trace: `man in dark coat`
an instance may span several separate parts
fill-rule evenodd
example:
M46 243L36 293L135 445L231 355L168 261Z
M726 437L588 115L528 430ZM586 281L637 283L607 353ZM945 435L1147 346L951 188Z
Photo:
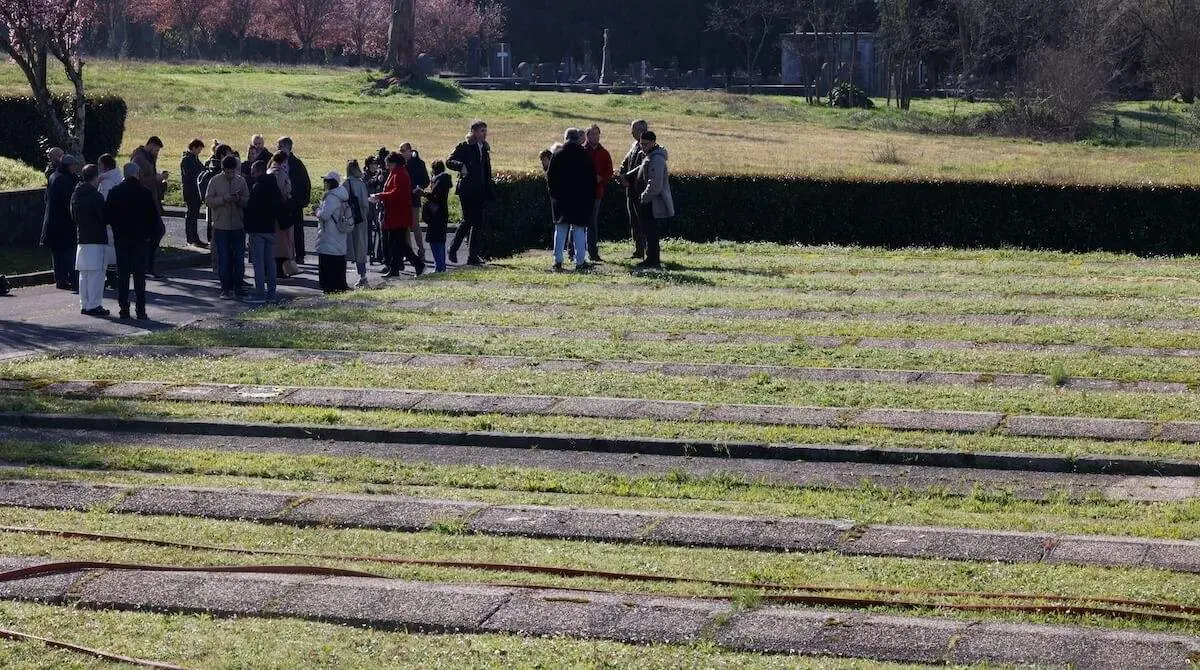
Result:
M209 245L200 239L198 232L198 220L203 198L198 185L199 179L204 170L204 165L198 157L201 150L205 148L203 140L196 138L189 143L187 150L182 156L180 169L182 191L187 210L185 220L186 243L205 248Z
M563 255L568 233L572 235L574 242L576 268L582 270L587 268L587 232L595 201L596 173L592 157L582 145L584 140L584 132L577 128L566 130L563 147L550 160L547 178L555 220L554 271L562 271Z
M60 147L52 147L46 151L47 164L44 173L48 181L58 170L65 153Z
M468 234L470 235L468 265L482 265L483 261L480 253L483 242L482 236L486 223L486 208L488 203L494 199L494 181L490 156L490 146L487 142L488 126L482 120L472 123L470 135L456 147L446 163L448 169L459 172L459 179L456 190L463 210L463 223L459 226L449 251L450 262L457 263L457 253Z
M311 179L303 162L293 153L294 143L290 137L283 137L278 140L277 149L288 154L288 175L292 188L286 219L294 232L294 240L297 263L303 263L305 258L304 237L304 212L309 207L312 186Z
M646 250L646 238L641 219L641 195L645 187L644 181L640 176L639 169L646 157L640 145L641 136L649 129L647 121L637 120L631 124L632 145L622 161L621 170L621 179L626 191L626 205L632 236L636 248L630 259L644 259Z
M405 161L405 167L409 174L413 190L412 204L414 213L414 224L412 228L415 255L423 258L425 253L425 242L420 223L421 218L422 192L430 186L431 181L428 168L410 142L404 142L399 149Z
M136 297L136 312L138 320L146 320L146 284L145 280L150 246L157 236L158 206L155 195L139 183L139 167L131 162L123 168L125 179L109 193L105 204L104 219L112 225L118 265L118 295L121 319L130 319L129 280L132 275Z
M75 258L77 238L77 230L70 213L70 201L78 181L77 176L81 166L75 156L64 155L56 172L51 176L45 194L44 215L40 241L41 245L50 248L53 256L53 269L56 287L63 290L74 290L78 284L75 272Z
M165 224L163 220L163 200L166 193L168 175L167 171L159 172L157 166L157 159L164 146L163 142L158 136L151 136L144 145L139 147L132 153L130 162L139 167L139 181L152 195L156 203L157 216L155 238L147 250L147 274L158 279L164 278L154 267L158 248L166 234Z

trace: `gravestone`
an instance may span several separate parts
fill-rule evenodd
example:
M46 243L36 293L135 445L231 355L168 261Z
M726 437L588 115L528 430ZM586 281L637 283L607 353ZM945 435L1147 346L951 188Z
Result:
M466 74L473 77L479 76L482 66L482 57L480 40L477 36L473 36L468 39Z
M702 68L695 71L693 81L696 88L703 89L707 89L712 88L712 80L706 69Z
M422 53L418 55L417 64L419 71L425 76L431 76L437 72L438 68L436 60L430 55Z
M547 83L555 81L557 64L544 62L542 63L538 63L535 69L535 76L537 81L541 83Z
M492 69L496 77L507 78L512 76L511 50L509 43L500 43L498 46L494 55L494 65Z
M517 67L515 73L517 78L528 80L533 73L533 67L527 62L522 61Z

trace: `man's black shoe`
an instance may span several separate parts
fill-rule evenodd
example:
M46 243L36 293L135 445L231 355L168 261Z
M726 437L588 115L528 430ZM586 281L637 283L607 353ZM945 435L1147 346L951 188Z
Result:
M451 250L448 255L449 261L456 264L458 263L458 259L457 250Z
M132 318L128 310L122 310L119 314L119 319L124 320L131 320Z
M149 319L148 315L144 312L142 312L137 314L136 319L140 321L144 321L149 320Z

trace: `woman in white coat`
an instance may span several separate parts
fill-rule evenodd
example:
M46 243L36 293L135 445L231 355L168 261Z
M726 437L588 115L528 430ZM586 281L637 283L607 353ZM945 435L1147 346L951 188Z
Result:
M346 281L346 261L348 234L354 229L354 218L349 206L349 193L341 184L341 179L337 172L331 172L324 176L325 193L316 212L318 220L316 249L318 256L318 274L320 287L326 294L349 291L349 287Z

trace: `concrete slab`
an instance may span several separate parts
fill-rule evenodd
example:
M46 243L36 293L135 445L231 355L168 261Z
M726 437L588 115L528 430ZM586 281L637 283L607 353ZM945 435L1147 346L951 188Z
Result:
M285 510L298 495L292 494L229 490L209 490L170 488L151 488L138 491L126 498L113 509L118 512L158 515L198 516L207 518L243 520L268 520Z
M659 520L660 516L647 513L597 510L579 510L525 506L491 507L473 516L468 523L469 530L481 533L530 537L587 539L618 541L635 541L644 539L650 526Z
M557 373L578 372L588 370L594 367L589 362L580 360L548 360L539 362L534 365L535 371L543 373Z
M172 386L168 383L158 382L130 381L132 382L118 382L103 389L100 394L105 398L120 399L128 399L151 398L159 395Z
M1152 438L1154 424L1147 421L1073 417L1010 416L1007 421L1007 434L1016 436L1076 438L1107 440L1148 440Z
M999 412L969 412L926 410L870 409L859 413L850 421L851 425L883 427L898 430L916 430L958 432L985 432L998 426L1004 416Z
M253 615L268 611L271 604L281 599L290 590L312 577L260 574L164 572L114 570L97 572L93 578L82 583L75 593L80 604L96 607L164 611L203 612L221 615Z
M289 396L289 405L354 409L364 407L365 389L330 389L300 388L294 390Z
M1085 565L1114 566L1136 566L1143 563L1149 553L1149 546L1145 540L1125 538L1116 538L1084 536L1064 536L1056 538L1044 561L1051 563L1061 563Z
M72 586L85 575L80 571L12 581L0 581L0 599L21 600L55 604L67 602ZM0 572L6 572L51 562L53 559L24 557L0 557Z
M67 381L63 382L53 383L41 387L38 391L42 394L71 397L92 397L98 394L103 385L93 381Z
M457 503L446 501L429 501L413 499L380 501L368 496L354 497L315 497L287 510L277 518L282 521L291 523L372 528L411 532L421 531L440 521L465 518L470 514L486 507L483 503Z
M163 400L201 402L221 402L223 397L229 394L237 386L229 384L223 385L211 384L181 385L172 386L159 394Z
M398 389L365 389L362 396L362 407L396 410L408 410L426 398L430 393L419 391L413 391Z
M701 639L716 620L732 610L728 604L710 601L672 598L633 598L625 597L610 637L628 643L686 644Z
M853 525L849 522L780 519L774 520L729 517L688 515L665 518L654 526L647 537L649 541L692 546L702 546L814 552L837 550L841 538Z
M510 599L512 591L503 588L458 586L351 577L335 577L300 584L290 590L272 606L271 611L276 614L375 627L433 633L478 631L490 614Z
M558 398L547 396L503 396L496 398L490 412L511 415L535 414L539 415L548 413L559 402Z
M439 412L462 414L480 414L489 412L495 405L495 397L484 395L449 394L431 393L410 408L416 411Z
M820 653L820 640L824 637L826 628L850 619L854 615L817 610L772 608L768 607L737 613L715 633L715 641L721 646L735 650L774 653L816 655Z
M109 504L119 499L127 489L125 487L56 482L1 481L0 486L0 505L48 509L86 510Z
M1147 544L1147 552L1143 560L1143 565L1168 570L1182 572L1200 573L1200 542L1178 542L1149 540Z
M1200 422L1188 422L1177 421L1164 423L1158 439L1165 441L1189 443L1200 443Z
M870 526L861 536L847 540L842 545L842 551L851 554L940 558L955 560L1012 562L1017 563L1040 562L1054 536L1048 534L893 526Z
M586 397L572 397L563 399L551 408L547 413L555 415L573 416L599 418L624 419L639 418L635 410L640 401L621 399Z
M1181 477L1129 476L1117 478L1102 489L1104 497L1111 500L1120 500L1154 502L1185 501L1200 496L1200 487L1196 478Z
M700 403L677 401L641 401L636 406L635 410L639 416L652 419L670 421L688 421L697 420L704 405Z
M836 427L842 424L846 410L841 408L768 406L762 406L759 422L764 424L821 427Z

